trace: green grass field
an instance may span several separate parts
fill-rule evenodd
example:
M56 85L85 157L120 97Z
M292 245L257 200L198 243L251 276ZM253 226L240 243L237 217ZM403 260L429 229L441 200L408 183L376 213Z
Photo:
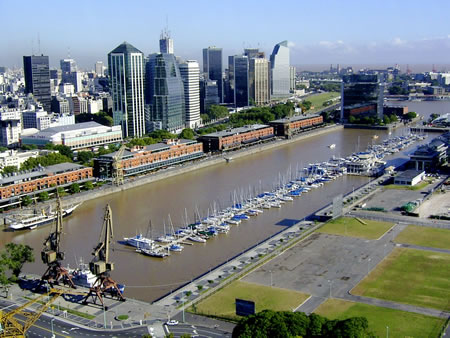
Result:
M352 290L353 294L388 300L403 303L442 310L450 311L450 254L411 249L399 248L395 248L390 255L383 260L369 275Z
M363 219L362 221L367 224L363 224L355 218L345 217L341 217L327 223L316 231L318 232L339 235L369 239L376 239L383 235L387 231L395 224L386 222L381 222Z
M398 189L407 190L411 190L415 191L423 189L425 187L431 183L426 181L417 184L413 186L400 185L390 184L383 187L386 189Z
M440 330L446 321L441 318L434 317L387 308L335 299L328 299L325 303L321 304L314 312L330 319L337 319L341 320L349 317L362 316L366 317L369 323L369 329L379 337L386 337L387 330L386 327L389 327L389 337L438 337Z
M323 93L305 98L305 101L309 101L312 103L311 108L308 112L314 112L324 108L323 103L327 101L337 97L341 94L337 92L326 92L328 93Z
M254 301L257 312L267 309L278 311L291 311L305 301L310 295L291 290L267 286L240 281L236 281L215 293L198 304L196 306L197 313L222 317L233 319L240 319L235 314L235 298ZM191 307L188 311L194 311Z
M396 242L401 243L410 244L443 249L450 249L450 230L446 229L434 228L410 225L402 231L395 239Z

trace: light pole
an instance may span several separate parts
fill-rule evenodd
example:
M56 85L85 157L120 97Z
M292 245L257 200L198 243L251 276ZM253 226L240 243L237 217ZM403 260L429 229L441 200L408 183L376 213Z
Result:
M183 300L182 298L183 303L182 312L182 320L184 324L185 322L185 299L183 294Z
M54 331L53 321L56 319L54 318L52 318L51 321L51 326L52 338L56 337L55 336Z
M386 337L388 338L389 336L389 328L390 327L386 326Z
M270 274L270 285L272 288L273 284L273 279L272 270L269 270Z
M384 253L383 257L387 256L386 255L387 244L388 243L384 244Z
M104 317L103 315L104 319L104 327L106 330L106 311L104 303L103 306L103 313Z
M328 280L329 286L329 298L332 298L332 280Z
M367 276L369 274L370 270L370 264L371 258L368 258L367 272Z

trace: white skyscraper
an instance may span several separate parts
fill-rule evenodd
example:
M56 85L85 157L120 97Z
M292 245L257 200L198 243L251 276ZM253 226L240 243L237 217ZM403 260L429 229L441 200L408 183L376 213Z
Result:
M108 54L108 63L110 75L110 89L113 101L113 113L114 125L121 125L124 138L129 137L141 137L145 134L144 91L144 57L143 53L133 46L126 42L124 42Z
M290 57L289 52L288 41L284 41L275 45L272 53L270 58L271 66L271 96L274 98L282 98L290 96Z
M187 128L197 128L200 124L200 89L199 85L200 77L200 72L199 63L194 60L189 60L179 65L180 72L183 82L184 86L185 108L185 120Z
M102 61L97 61L95 64L95 72L98 77L103 77L104 75L104 65Z

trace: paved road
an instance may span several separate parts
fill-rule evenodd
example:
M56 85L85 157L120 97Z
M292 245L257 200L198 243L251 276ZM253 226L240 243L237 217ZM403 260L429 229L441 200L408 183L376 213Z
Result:
M446 249L435 248L409 244L398 243L397 246L406 248L423 250L430 251L438 252L441 253L450 254L450 250Z
M213 338L226 337L231 337L231 333L221 330L217 328L212 328L193 325L185 324L180 324L175 326L165 326L167 333L172 333L176 337L180 337L184 334L189 334L193 337L209 337Z

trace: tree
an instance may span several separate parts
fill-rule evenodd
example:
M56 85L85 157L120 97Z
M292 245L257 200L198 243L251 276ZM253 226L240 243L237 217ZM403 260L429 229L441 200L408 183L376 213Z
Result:
M19 276L23 266L27 262L34 262L33 250L30 246L22 244L8 243L5 248L5 252L2 252L1 257L2 265L7 267L8 269L12 271L13 276L16 278Z
M73 157L73 153L70 147L63 145L55 145L53 148L53 149L58 151L61 155L68 157L70 159L74 158Z
M40 201L45 201L49 200L49 195L47 191L44 191L40 193L39 194L38 196Z
M37 149L37 146L35 145L29 145L25 144L21 146L21 149L24 150L32 150Z
M391 122L390 118L386 115L384 115L383 118L383 123L387 125L391 123Z
M4 175L5 175L19 171L17 170L19 169L15 166L6 166L4 167L3 168L1 172L3 176Z
M352 124L357 122L356 121L356 120L354 116L349 116L348 121L348 122Z
M88 151L79 151L77 155L77 159L80 163L87 164L91 161L94 156L94 155L92 152Z
M0 152L4 152L8 150L8 148L6 147L0 146Z
M30 170L35 168L39 166L48 166L56 164L68 162L72 162L71 158L69 158L59 153L51 153L49 154L44 156L40 156L35 158L30 158L23 163L22 164L20 169L23 170Z
M61 197L65 196L67 194L64 188L62 187L58 187L57 190L57 194Z
M180 139L187 139L191 140L194 139L195 135L192 129L188 128L184 128L186 129L183 129L179 136Z
M81 192L80 191L80 187L78 183L73 183L70 187L70 191L72 194L77 193Z
M93 183L91 182L93 181L87 181L86 183L85 181L84 188L87 190L92 190L94 187Z
M212 120L223 118L227 117L229 114L228 110L226 107L217 105L213 105L209 106L206 113L207 113L208 117Z
M22 206L26 206L25 207L33 203L33 201L31 197L27 195L22 197Z
M407 118L410 120L411 120L417 117L417 116L416 112L410 112L407 114Z

